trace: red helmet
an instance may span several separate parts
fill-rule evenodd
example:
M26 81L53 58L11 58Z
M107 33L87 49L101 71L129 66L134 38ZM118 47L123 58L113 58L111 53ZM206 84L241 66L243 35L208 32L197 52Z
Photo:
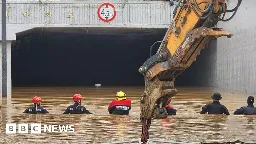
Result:
M73 99L75 102L80 101L81 101L83 97L79 94L75 94L73 97Z
M37 96L35 96L32 98L32 102L38 104L36 103L41 103L42 100L41 97Z

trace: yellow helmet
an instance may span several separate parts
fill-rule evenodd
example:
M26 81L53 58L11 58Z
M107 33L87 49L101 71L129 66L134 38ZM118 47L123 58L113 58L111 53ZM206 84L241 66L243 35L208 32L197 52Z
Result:
M126 94L124 92L120 91L118 92L117 92L116 96L117 100L125 100L126 98Z

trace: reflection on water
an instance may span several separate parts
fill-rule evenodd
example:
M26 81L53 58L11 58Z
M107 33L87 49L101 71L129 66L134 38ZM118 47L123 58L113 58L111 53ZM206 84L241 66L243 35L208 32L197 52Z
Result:
M76 143L93 143L97 144L106 142L123 141L128 141L140 138L141 131L140 118L139 97L143 91L143 87L127 87L87 88L83 87L73 88L14 88L13 91L12 101L3 99L0 114L1 129L0 142L5 143L51 143L55 144ZM150 130L150 138L159 138L165 140L193 142L226 142L239 140L246 142L252 142L256 143L256 116L239 116L229 115L231 116L221 115L217 116L211 115L199 115L201 107L207 103L211 102L210 95L217 90L206 88L178 88L179 92L173 99L172 104L178 110L176 116L170 116L166 119L158 120L153 120ZM5 123L31 123L54 124L75 124L75 133L52 133L30 134L19 134L5 135ZM109 102L113 99L116 92L121 90L125 91L132 102L132 109L129 116L123 116L109 115L107 109ZM62 115L67 106L72 105L72 95L75 93L80 93L84 96L83 105L90 111L94 113L91 115ZM220 91L223 96L221 103L225 105L232 114L236 108L246 105L246 101L247 95ZM31 105L31 100L33 95L38 95L42 97L43 101L42 105L51 113L46 115L35 115L23 114L24 110Z

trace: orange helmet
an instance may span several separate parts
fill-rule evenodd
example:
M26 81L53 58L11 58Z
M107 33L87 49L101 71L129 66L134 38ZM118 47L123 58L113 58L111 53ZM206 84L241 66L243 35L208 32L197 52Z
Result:
M81 101L83 97L79 94L74 94L73 98L74 102Z
M42 100L41 97L37 96L35 96L32 98L32 102L38 104L39 102L40 104Z

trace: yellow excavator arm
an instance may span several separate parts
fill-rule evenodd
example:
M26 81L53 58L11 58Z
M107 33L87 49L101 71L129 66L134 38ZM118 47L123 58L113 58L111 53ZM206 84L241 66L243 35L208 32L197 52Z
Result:
M176 0L177 4L173 13L173 19L171 25L167 31L156 54L152 56L139 68L139 72L144 75L145 83L145 90L141 97L140 104L141 102L141 114L142 130L141 141L145 143L149 137L148 130L150 126L152 118L159 119L168 117L165 107L167 103L168 99L176 95L177 91L174 86L175 78L190 66L195 61L201 50L205 47L209 40L223 36L230 38L232 34L220 28L215 27L219 21L228 21L232 19L236 13L242 1L243 0L238 0L237 6L229 11L227 8L227 4L226 0ZM226 13L232 13L232 15L229 19L224 19Z

